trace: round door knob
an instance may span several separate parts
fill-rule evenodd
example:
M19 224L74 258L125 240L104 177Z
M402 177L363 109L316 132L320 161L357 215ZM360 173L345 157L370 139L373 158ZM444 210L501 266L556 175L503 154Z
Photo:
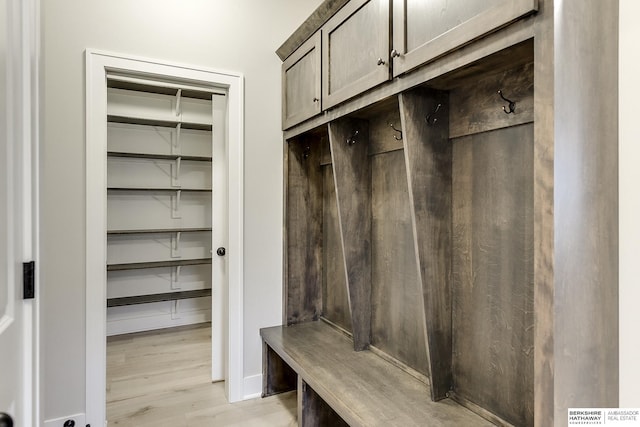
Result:
M219 247L216 252L218 256L224 256L226 253L226 249L223 247Z
M314 97L313 100L314 103L318 102L320 100L316 97Z
M391 58L399 57L401 56L399 52L395 49L393 49L390 54Z
M12 417L8 414L6 413L0 412L0 427L13 427L13 421Z
M378 66L385 64L385 62L382 58L378 58L377 63Z

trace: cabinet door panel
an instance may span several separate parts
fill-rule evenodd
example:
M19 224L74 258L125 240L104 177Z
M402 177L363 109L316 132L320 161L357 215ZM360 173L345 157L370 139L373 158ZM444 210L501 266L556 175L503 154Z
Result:
M283 106L283 128L286 129L321 112L321 79L320 75L321 59L321 38L319 30L315 35L301 46L289 57L284 61L282 70Z
M370 88L389 79L389 4L389 0L359 0L350 2L323 26L323 108L331 107Z
M537 0L415 0L394 0L393 17L394 32L393 37L393 47L400 55L393 58L393 69L394 77L485 35L537 10Z

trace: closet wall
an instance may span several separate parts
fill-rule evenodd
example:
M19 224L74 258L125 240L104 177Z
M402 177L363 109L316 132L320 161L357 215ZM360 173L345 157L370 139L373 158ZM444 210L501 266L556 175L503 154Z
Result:
M211 321L212 191L212 153L213 137L224 138L224 129L213 129L213 114L224 115L224 93L215 94L202 88L185 87L171 82L158 82L113 75L107 82L107 156L107 335L132 332ZM219 105L214 114L214 102Z

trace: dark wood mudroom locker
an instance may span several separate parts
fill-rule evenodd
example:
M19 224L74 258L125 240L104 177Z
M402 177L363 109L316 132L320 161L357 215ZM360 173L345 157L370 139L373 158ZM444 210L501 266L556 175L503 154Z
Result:
M596 93L614 93L617 86L616 35L607 31L616 27L617 11L611 4L566 2L560 6L546 0L431 2L400 0L326 1L277 51L283 62L283 103L285 212L283 326L263 329L264 355L263 396L297 388L299 425L566 426L568 407L614 407L618 405L617 272L617 99L604 99Z

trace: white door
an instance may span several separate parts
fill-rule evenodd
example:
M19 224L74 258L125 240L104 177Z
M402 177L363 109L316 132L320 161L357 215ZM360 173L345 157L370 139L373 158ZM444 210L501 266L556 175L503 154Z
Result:
M0 0L0 170L3 175L0 179L0 427L12 425L29 427L32 423L31 380L32 376L31 323L27 318L32 312L31 303L23 301L23 263L31 254L31 176L30 157L30 117L26 116L30 103L25 98L30 92L25 89L25 66L20 60L23 54L20 48L23 37L18 31L22 9L18 2L11 0Z

